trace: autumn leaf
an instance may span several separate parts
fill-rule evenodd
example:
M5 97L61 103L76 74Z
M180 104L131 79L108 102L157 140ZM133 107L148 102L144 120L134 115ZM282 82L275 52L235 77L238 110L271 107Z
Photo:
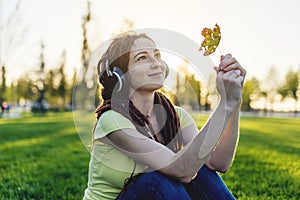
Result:
M201 33L204 37L204 39L199 49L200 51L203 50L204 50L203 56L207 56L211 54L215 51L218 46L220 42L221 36L220 27L216 24L213 30L208 28L203 28L202 32Z

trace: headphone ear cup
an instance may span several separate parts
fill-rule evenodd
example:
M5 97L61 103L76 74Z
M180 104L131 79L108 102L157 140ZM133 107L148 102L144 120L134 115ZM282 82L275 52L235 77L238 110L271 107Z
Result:
M124 74L122 70L116 66L113 68L113 72L117 73L118 74L120 78L122 78Z
M115 66L113 69L112 75L113 74L117 77L118 81L118 83L117 83L119 87L117 87L119 88L115 91L120 92L123 86L122 78L124 74L122 70L119 68Z

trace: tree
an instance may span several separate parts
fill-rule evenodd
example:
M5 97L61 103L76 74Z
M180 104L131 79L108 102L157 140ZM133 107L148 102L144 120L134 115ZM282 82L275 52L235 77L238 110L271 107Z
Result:
M200 87L200 81L196 80L195 75L196 74L190 74L186 76L186 84L184 85L190 85L189 89L186 91L185 95L187 95L189 99L189 104L192 108L194 110L200 110L200 101L201 97L200 96L201 92Z
M32 82L28 77L26 74L24 77L20 77L17 81L16 92L17 90L17 100L18 102L22 99L28 100L32 98L34 95L34 94L33 90L34 86Z
M299 85L299 72L295 71L295 72L291 69L290 68L286 75L284 84L280 87L278 89L278 93L282 96L282 100L289 96L295 99L295 112L297 109L297 104L298 98L297 93Z
M46 106L45 105L45 95L47 88L45 77L45 63L44 52L45 46L42 41L41 46L41 52L39 58L39 70L36 71L37 79L35 82L35 86L34 84L35 89L34 91L36 92L37 96L34 106L32 107L32 111L35 113L39 113L44 114L47 110Z
M70 100L70 106L72 106L74 110L75 108L76 110L76 106L77 102L76 100L77 92L77 87L78 89L77 85L76 80L77 73L75 68L74 71L71 82L71 87L69 96Z
M91 52L90 51L88 43L87 34L87 26L91 19L91 9L90 11L91 5L89 0L87 3L87 11L86 15L83 16L82 20L82 30L83 38L82 45L82 49L81 60L83 64L87 59Z
M82 34L83 38L82 45L81 57L82 65L81 70L76 74L76 78L73 87L72 99L72 103L73 109L84 108L86 105L87 101L87 97L83 95L81 95L82 93L87 94L89 93L89 89L87 85L87 82L90 77L87 77L89 65L89 63L88 59L91 53L88 43L87 32L87 26L91 19L91 5L89 0L87 3L87 11L85 15L83 16L82 21L82 26L81 24L82 30Z
M181 98L177 98L178 101L176 101L177 104L175 105L178 105L183 106L180 104L188 104L183 97L186 89L185 84L185 77L188 73L187 68L188 68L188 64L189 63L185 62L183 64L178 66L176 77L176 87L175 85L176 91L176 96Z
M208 79L207 84L208 84L207 87L202 89L204 91L205 88L207 90L206 93L203 94L202 100L205 110L208 111L215 108L213 107L216 106L219 98L219 93L218 95L217 87L216 83L217 75L216 73L211 73Z
M7 87L6 95L8 103L9 102L17 103L18 101L17 91L16 88L17 90L16 86L13 81L12 81L9 87Z
M66 75L64 71L65 65L66 53L67 52L63 51L62 56L62 62L60 66L58 71L59 73L60 79L57 91L60 98L62 102L60 106L61 109L64 110L66 105L65 106L66 98L67 86Z
M57 107L56 102L57 92L57 88L55 84L55 74L54 70L49 70L48 74L47 72L46 80L47 90L46 97L48 100L50 104L50 106L52 109L56 109Z
M176 96L181 97L174 102L179 103L184 105L182 106L186 106L193 110L199 110L200 108L200 103L201 95L200 97L201 91L201 86L200 81L196 80L195 73L193 72L189 72L188 69L189 66L187 61L184 61L183 65L178 66L178 70L176 78L176 87L175 85L176 91Z
M251 111L251 101L253 100L253 96L256 95L258 95L260 92L259 80L254 77L252 79L248 80L246 80L244 86L242 94L242 101L241 110L246 111Z
M3 100L4 102L6 98L5 94L6 90L6 70L5 66L2 66L1 71L1 80L0 95L0 104L1 104Z
M271 66L271 67L269 70L267 77L261 82L261 86L262 94L266 99L265 107L265 111L269 110L273 110L273 104L275 100L276 95L278 94L277 90L278 90L279 83L278 82L278 76L277 71L275 66Z

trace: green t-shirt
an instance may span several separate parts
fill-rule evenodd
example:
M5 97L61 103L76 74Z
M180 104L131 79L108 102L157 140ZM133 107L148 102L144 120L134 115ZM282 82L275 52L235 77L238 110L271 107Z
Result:
M107 200L111 200L116 198L122 190L125 180L130 177L134 167L135 161L124 153L111 145L103 143L96 139L102 138L115 131L123 129L136 129L132 122L119 113L112 110L110 110L102 114L95 129L94 136L94 146L89 166L89 175L88 186L84 194L84 199L87 200L95 199ZM180 120L181 129L193 124L194 122L191 116L183 109L179 107L174 107ZM141 173L147 170L147 166L146 166L137 162L135 170L135 174Z

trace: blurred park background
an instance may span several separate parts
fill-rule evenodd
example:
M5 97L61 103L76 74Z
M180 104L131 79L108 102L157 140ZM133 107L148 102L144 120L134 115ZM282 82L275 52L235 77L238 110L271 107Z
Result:
M296 1L288 0L281 6L279 1L251 2L228 1L212 3L201 1L158 1L140 2L133 0L127 2L86 0L74 1L0 0L0 105L0 199L81 199L82 195L87 183L89 152L78 136L78 128L74 122L74 111L84 108L89 116L82 122L92 126L95 121L93 110L101 102L99 85L95 84L97 79L94 68L90 69L87 61L94 49L118 32L132 29L147 28L162 28L174 30L187 36L200 44L202 40L201 31L204 27L213 27L216 22L221 26L222 37L220 45L223 53L230 51L248 72L244 87L241 120L241 137L235 161L230 171L226 174L222 175L231 190L238 199L300 199L300 117L300 88L299 83L300 73L299 42L300 26L295 9L300 4ZM178 73L174 78L174 88L162 89L173 101L189 110L200 128L213 108L212 100L216 94L214 89L208 92L207 86L190 68L189 63L182 59L175 61L168 58ZM213 78L209 84L213 85Z

